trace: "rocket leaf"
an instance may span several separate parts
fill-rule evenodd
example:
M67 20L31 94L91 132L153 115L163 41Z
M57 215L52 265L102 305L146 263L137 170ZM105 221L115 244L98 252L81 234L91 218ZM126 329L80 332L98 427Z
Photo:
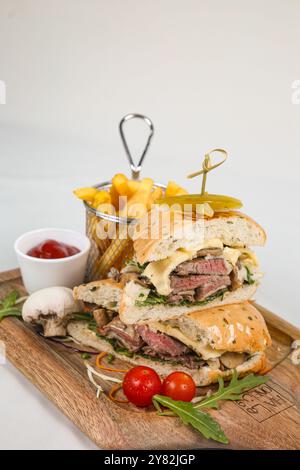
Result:
M16 316L21 317L22 315L21 310L16 307L15 305L17 300L19 296L19 293L15 290L13 290L3 299L0 305L0 321L4 318L10 316Z
M252 373L245 377L238 380L238 375L235 369L231 380L227 387L224 386L224 382L222 376L218 380L219 384L219 388L217 392L199 402L193 405L196 408L213 408L218 409L220 400L230 400L232 401L239 400L242 398L242 393L259 385L266 383L270 379L266 376L257 376Z
M190 424L197 430L205 437L225 444L229 442L218 422L213 419L210 414L197 410L191 402L176 401L164 396L160 395L154 395L153 399L154 405L158 404L168 408L174 413L180 417L184 424Z

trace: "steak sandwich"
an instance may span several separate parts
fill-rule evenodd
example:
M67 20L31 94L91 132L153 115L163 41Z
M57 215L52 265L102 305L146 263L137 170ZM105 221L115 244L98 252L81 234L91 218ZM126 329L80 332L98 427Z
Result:
M75 321L68 323L68 332L76 341L101 351L106 351L133 364L151 365L163 377L174 370L185 371L192 375L197 385L207 385L216 381L219 377L230 378L235 368L239 374L261 371L265 366L265 350L271 342L266 324L259 311L248 301L256 291L260 276L257 258L252 250L252 246L265 244L264 230L250 218L238 212L215 213L213 217L197 219L187 216L183 230L180 220L171 212L158 210L147 214L135 228L132 236L134 243L134 256L121 272L112 269L110 278L79 286L74 289L74 298L83 301L91 317L86 321Z
M89 302L89 295L97 299L97 304L106 307L113 304L113 309L119 312L121 320L126 324L137 324L158 320L165 320L211 307L242 302L251 298L257 289L261 275L256 255L252 250L252 246L262 246L265 242L266 236L264 230L255 222L247 216L238 212L215 212L214 217L197 219L185 218L183 227L181 218L177 219L173 212L156 210L149 213L140 222L133 233L134 247L134 257L120 273L114 274L115 281L99 281L89 287L81 286L75 290L75 298ZM93 289L90 295L89 289Z
M264 230L253 220L240 212L215 212L213 217L196 219L184 218L184 225L172 212L158 210L147 215L136 228L133 235L135 256L134 261L138 266L138 278L126 284L119 309L121 318L125 323L132 324L156 320L163 320L211 307L245 301L251 298L256 290L261 276L257 259L251 247L264 245L266 237Z
M69 335L73 337L76 342L100 351L111 353L118 358L135 365L147 365L153 368L163 377L175 370L187 372L192 376L197 386L204 386L217 381L219 377L230 378L235 370L241 375L262 370L266 363L265 351L271 342L267 327L263 318L258 310L248 302L238 304L221 306L195 312L164 321L157 321L146 324L127 325L122 322L117 314L106 324L99 326L92 321L73 321L68 324L67 329Z

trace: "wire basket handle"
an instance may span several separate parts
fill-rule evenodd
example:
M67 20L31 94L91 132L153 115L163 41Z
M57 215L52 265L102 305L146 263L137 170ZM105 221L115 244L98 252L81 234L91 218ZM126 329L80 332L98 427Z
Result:
M134 113L132 114L128 114L122 118L119 125L119 129L121 137L125 150L130 166L132 173L132 179L137 180L139 179L139 177L143 162L151 142L154 132L154 127L151 119L143 115ZM126 140L124 133L123 127L125 122L136 118L141 119L149 126L150 132L146 144L139 161L137 165L134 162Z

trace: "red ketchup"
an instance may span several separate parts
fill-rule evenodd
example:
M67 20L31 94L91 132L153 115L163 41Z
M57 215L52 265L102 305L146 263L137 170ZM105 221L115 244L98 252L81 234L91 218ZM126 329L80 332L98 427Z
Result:
M76 254L80 252L80 251L77 247L65 244L66 243L60 242L52 239L48 239L30 249L27 253L27 255L37 258L46 259L56 259L69 257Z

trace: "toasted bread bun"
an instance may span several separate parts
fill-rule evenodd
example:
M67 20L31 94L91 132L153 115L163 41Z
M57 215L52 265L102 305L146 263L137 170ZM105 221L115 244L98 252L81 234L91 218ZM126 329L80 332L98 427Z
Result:
M178 365L174 365L145 358L136 354L132 357L124 359L124 356L115 352L111 344L107 341L98 337L93 331L89 330L86 322L80 321L75 321L68 324L67 329L69 335L73 337L75 341L99 351L103 351L114 354L117 358L133 365L144 365L152 367L161 377L165 377L175 370L186 372L192 376L197 386L205 386L216 382L220 376L226 379L231 378L235 369L240 376L253 372L258 372L265 368L266 360L265 354L261 352L256 353L249 357L245 362L234 369L230 369L223 371L219 369L213 369L208 366L203 366L196 369L192 369Z
M204 359L208 359L219 356L224 352L247 353L252 354L258 352L263 352L271 343L271 339L264 319L259 311L247 301L242 303L217 307L184 315L177 319L164 322L159 322L151 323L151 326L157 330L174 337L201 354Z
M154 305L144 306L137 306L136 302L140 300L143 289L133 281L129 281L124 288L119 309L120 318L124 323L128 324L147 323L155 321L163 321L189 313L206 310L210 308L229 304L240 303L252 298L257 288L258 284L256 283L251 285L245 284L241 287L233 291L226 292L221 296L203 305L192 304L185 306L159 303Z
M260 246L264 245L266 239L266 235L262 227L249 217L244 214L235 211L221 212L216 212L212 218L201 218L195 219L186 215L183 224L181 213L156 209L151 211L143 217L135 227L132 237L134 241L134 250L137 261L141 264L148 262L160 260L168 257L180 248L188 250L194 250L201 249L204 243L214 239L218 239L225 245L232 247L255 246Z
M102 307L118 312L120 302L122 294L123 288L123 283L118 283L112 279L104 279L106 280L95 281L85 284L83 284L73 289L73 295L76 300L81 300L84 302L95 304Z
M138 284L133 281L127 283L117 282L112 279L95 281L75 287L73 291L74 298L81 301L94 304L120 313L120 317L123 322L127 324L131 324L146 323L158 321L164 321L190 313L204 310L219 306L243 302L252 298L259 284L245 285L232 292L227 292L222 296L206 304L184 306L168 304L159 304L141 307L134 305L136 301L140 300L140 295L143 288Z

